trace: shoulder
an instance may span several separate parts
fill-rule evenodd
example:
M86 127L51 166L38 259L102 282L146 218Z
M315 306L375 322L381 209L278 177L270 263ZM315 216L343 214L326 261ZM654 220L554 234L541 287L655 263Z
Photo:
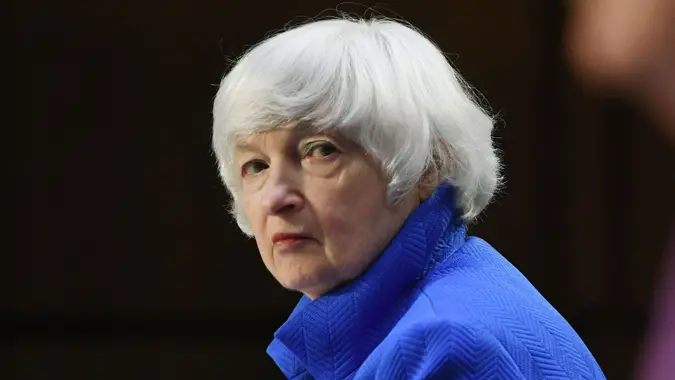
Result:
M524 373L526 378L540 378L547 373L557 374L565 378L603 378L596 362L579 336L569 324L520 272L495 250L482 240L474 238L437 267L422 284L413 303L392 333L399 344L395 344L390 357L400 356L402 351L408 359L416 344L434 349L418 350L417 355L434 370L438 368L454 371L451 367L483 374L488 378L491 370L513 375L505 378L521 378L514 374ZM481 357L478 361L471 361L471 357ZM493 368L487 363L491 361L495 363Z
M526 304L530 307L547 309L551 306L521 272L488 243L479 238L471 237L458 249L426 275L420 286L422 290L420 297L425 298L434 306L435 311L443 314L459 312L456 305L460 304L470 306L467 311L472 314L483 307L494 310L500 310L502 306L509 306Z
M495 336L478 325L456 320L435 318L418 321L401 331L383 354L382 361L383 365L379 366L376 378L391 379L474 378L476 379L495 378L521 379L523 377L517 365Z

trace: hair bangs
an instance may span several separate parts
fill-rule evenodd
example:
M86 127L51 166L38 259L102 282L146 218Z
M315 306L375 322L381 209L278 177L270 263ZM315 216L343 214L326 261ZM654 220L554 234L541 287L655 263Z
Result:
M245 53L222 81L214 102L213 148L217 158L222 179L233 197L232 211L243 231L248 233L244 216L238 208L239 189L234 162L234 143L245 136L278 128L312 128L319 132L337 133L358 144L381 165L383 172L389 179L387 194L390 201L395 202L423 181L427 172L434 171L438 183L449 183L457 188L457 204L467 221L474 219L491 200L501 181L499 160L492 142L493 120L477 101L478 95L460 76L437 46L412 26L385 19L362 20L344 19L331 19L312 22L283 31L265 40Z

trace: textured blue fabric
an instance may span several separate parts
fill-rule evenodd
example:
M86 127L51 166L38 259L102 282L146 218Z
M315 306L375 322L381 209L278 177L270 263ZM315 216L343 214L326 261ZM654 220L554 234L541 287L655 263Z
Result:
M440 188L411 215L389 246L369 269L357 279L313 301L303 296L285 324L280 327L267 351L288 379L297 379L601 379L605 378L594 358L574 330L517 269L486 242L476 237L468 237L453 205L454 191L450 186Z

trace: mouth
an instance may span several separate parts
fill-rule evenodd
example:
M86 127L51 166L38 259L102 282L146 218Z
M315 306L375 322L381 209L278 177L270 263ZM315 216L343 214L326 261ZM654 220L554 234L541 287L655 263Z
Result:
M294 248L299 246L313 239L308 235L304 234L288 233L277 233L272 236L272 243L275 248L286 249Z

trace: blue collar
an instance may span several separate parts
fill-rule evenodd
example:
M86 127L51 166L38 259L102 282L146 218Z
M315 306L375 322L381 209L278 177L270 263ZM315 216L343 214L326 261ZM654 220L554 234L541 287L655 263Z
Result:
M465 238L465 227L459 220L454 200L455 191L452 187L445 185L440 187L412 213L390 244L370 268L363 274L349 283L312 301L306 296L302 297L286 322L276 331L274 340L266 350L288 378L292 378L307 370L318 378L345 378L357 370L370 353L386 336L407 309L419 281L439 262L458 247ZM446 247L450 245L450 249L439 249L439 243Z

